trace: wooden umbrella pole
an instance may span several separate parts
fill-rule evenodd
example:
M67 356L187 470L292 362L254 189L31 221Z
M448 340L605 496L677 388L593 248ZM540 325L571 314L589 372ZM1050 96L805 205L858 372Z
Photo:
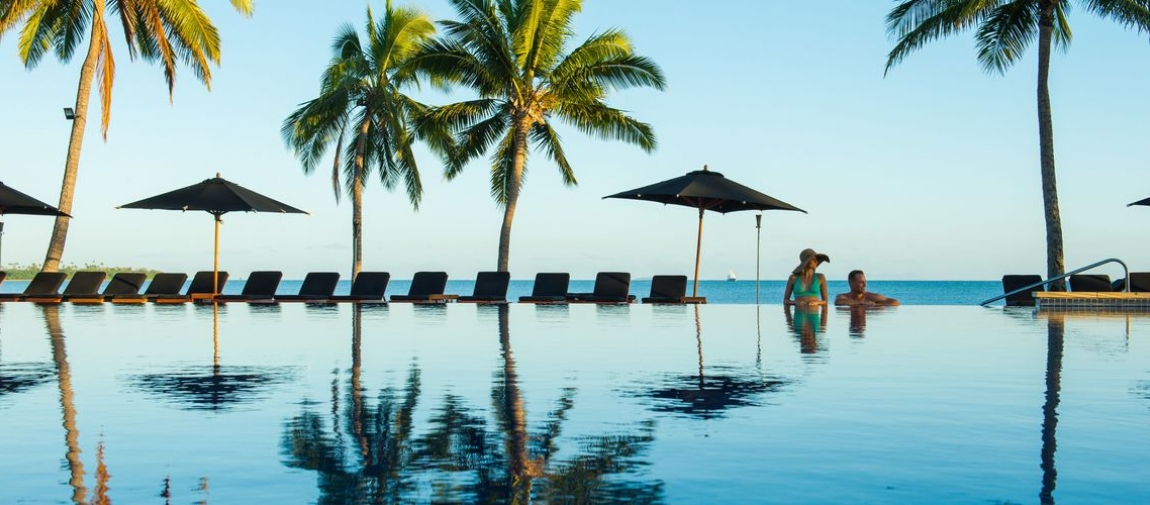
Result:
M218 278L218 266L219 232L221 221L221 214L214 214L215 220L214 252L213 275L213 302L214 300L214 296L219 293Z
M701 247L701 243L703 224L703 215L704 211L703 207L699 207L699 221L697 241L695 270L694 275L693 291L692 296L697 297L697 293L699 274L699 270Z

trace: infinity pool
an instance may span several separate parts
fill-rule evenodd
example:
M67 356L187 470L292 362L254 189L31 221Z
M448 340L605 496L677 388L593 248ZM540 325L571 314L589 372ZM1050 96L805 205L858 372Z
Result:
M1060 314L975 307L910 306L867 312L789 313L779 306L448 306L219 306L92 306L45 307L11 302L0 306L0 503L88 503L106 497L116 503L277 503L458 502L817 503L1133 503L1150 497L1150 314Z

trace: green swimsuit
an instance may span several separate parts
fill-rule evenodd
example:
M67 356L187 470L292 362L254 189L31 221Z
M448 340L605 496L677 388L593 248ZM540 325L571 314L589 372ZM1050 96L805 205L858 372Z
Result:
M818 284L818 274L813 274L810 285L805 287L802 284L802 280L801 276L796 276L796 281L793 290L793 295L795 299L802 297L808 297L821 298L821 290Z

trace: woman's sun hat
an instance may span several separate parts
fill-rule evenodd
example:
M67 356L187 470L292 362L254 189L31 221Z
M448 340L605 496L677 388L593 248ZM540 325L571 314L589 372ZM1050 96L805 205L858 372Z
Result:
M830 263L829 255L818 253L809 247L800 252L800 264L793 270L793 274L797 275L801 273L804 265L808 262L811 257L817 258L819 264L824 263Z

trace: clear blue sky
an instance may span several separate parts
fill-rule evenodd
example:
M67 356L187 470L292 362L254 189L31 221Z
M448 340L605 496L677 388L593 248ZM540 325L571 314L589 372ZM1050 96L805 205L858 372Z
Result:
M565 146L581 184L563 187L556 169L541 156L533 158L514 227L511 264L513 278L530 278L538 271L569 271L577 278L593 278L595 271L622 270L639 277L693 270L697 218L694 210L600 197L683 174L704 166L810 212L766 212L762 232L762 278L784 279L806 246L833 258L819 270L835 280L860 267L873 279L996 279L1006 273L1045 273L1045 242L1039 178L1035 94L1036 55L1033 49L1006 76L988 75L977 65L972 33L930 44L883 77L886 54L891 46L883 20L894 1L755 2L617 1L588 0L577 20L578 40L612 26L629 33L638 52L661 64L669 84L667 91L631 90L613 95L612 104L655 126L659 149L650 155L631 145L598 141L564 128ZM89 121L64 263L92 262L190 272L211 268L212 220L207 214L112 209L116 206L194 183L220 172L225 178L311 212L311 216L229 214L221 231L221 266L240 277L255 269L278 269L295 279L312 270L350 270L350 203L335 204L325 168L307 177L279 136L280 123L298 104L315 96L336 29L343 23L363 24L365 1L312 2L258 1L254 17L244 20L224 2L202 2L221 31L223 60L208 91L181 67L172 105L159 67L130 60L119 38L112 121L106 144L101 140L97 120ZM1077 9L1071 15L1075 38L1069 51L1053 56L1051 81L1059 187L1068 269L1109 257L1121 257L1135 270L1150 270L1150 208L1124 206L1150 195L1146 117L1150 117L1150 47L1146 37ZM489 199L487 161L473 163L456 181L445 182L439 160L421 149L419 161L426 192L422 207L414 213L404 196L372 183L365 201L365 267L408 279L417 270L446 270L454 278L473 278L476 271L494 269L501 210ZM0 40L0 82L6 98L0 129L0 181L46 201L57 201L69 133L61 108L74 104L80 57L65 65L50 57L30 72L19 63L13 35ZM705 217L701 278L754 277L756 244L753 212ZM52 220L33 216L6 216L2 263L42 262ZM443 0L398 1L443 20L454 13ZM430 103L447 103L453 96L428 89L418 95Z

